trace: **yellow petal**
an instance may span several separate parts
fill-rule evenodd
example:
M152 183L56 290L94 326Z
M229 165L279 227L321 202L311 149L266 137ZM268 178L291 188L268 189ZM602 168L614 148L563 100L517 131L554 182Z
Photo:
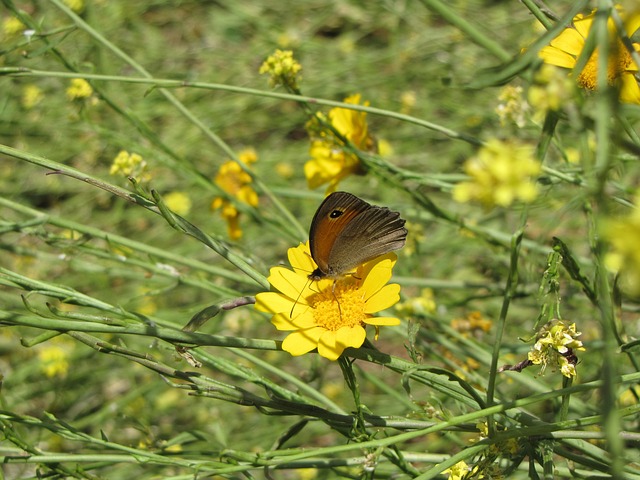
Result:
M306 329L317 326L316 324L311 311L308 310L292 318L291 318L287 312L278 313L271 318L271 323L279 330L284 331L288 331Z
M550 43L551 46L575 56L579 55L584 47L585 41L585 37L576 30L572 28L567 28L554 39Z
M306 276L297 274L290 270L283 267L274 267L270 269L270 274L268 278L269 283L283 294L294 300L301 301L305 300L300 295L308 281Z
M316 327L307 330L299 331L292 333L285 338L282 344L283 350L289 352L292 356L297 356L305 354L318 347L318 341L322 333L326 331L324 328Z
M256 301L254 308L262 312L275 313L283 312L288 313L294 307L294 303L290 298L275 292L264 292L256 295Z
M624 74L620 76L620 101L624 103L640 104L640 87L638 84L638 82L633 74Z
M538 55L545 63L556 66L570 69L575 67L576 60L574 57L563 51L553 47L548 46L541 49Z
M324 331L319 340L317 345L318 349L318 353L322 356L330 360L335 361L341 355L344 350L343 346L337 343L336 338L336 332L330 331Z
M366 333L364 328L360 326L356 326L352 327L343 327L339 329L336 333L336 345L340 345L343 350L348 347L359 348L363 344L366 337Z
M583 39L583 44L585 39L586 39L590 31L595 16L595 12L591 14L586 16L581 15L581 14L574 17L573 25L577 31L577 32Z
M396 262L398 256L393 253L389 253L364 264L358 271L357 275L364 279L361 289L365 292L365 300L376 292L390 280L392 275L392 269Z
M390 307L399 301L400 284L387 284L367 300L365 304L364 313L371 314L381 311Z
M307 244L301 244L297 247L288 249L288 258L289 262L296 272L297 273L303 273L307 275L314 271L317 267L311 256L307 241Z
M397 318L393 317L371 317L363 321L368 325L387 326L395 326L400 325L401 321Z

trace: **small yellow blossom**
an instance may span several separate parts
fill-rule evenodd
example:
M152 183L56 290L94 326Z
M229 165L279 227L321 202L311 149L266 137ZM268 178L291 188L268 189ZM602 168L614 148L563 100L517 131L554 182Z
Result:
M607 71L608 83L619 88L620 102L640 104L640 88L636 76L640 66L636 64L627 48L622 42L614 22L610 16L607 23L611 45L609 55ZM571 25L564 30L547 46L542 49L539 54L545 63L573 70L584 48L596 15L596 9L587 15L579 14L573 20ZM579 86L587 90L595 90L597 83L598 55L598 47L591 55L584 68L581 72L574 72ZM640 14L625 15L624 9L618 8L624 23L626 33L630 38L640 27ZM640 51L640 43L633 42L632 46L635 51Z
M294 170L293 166L289 163L283 162L278 162L275 166L275 171L281 178L286 179L291 179L294 175Z
M506 85L501 91L498 98L499 103L495 110L500 120L502 126L512 123L521 128L525 125L526 114L530 108L523 96L523 88L520 86Z
M33 108L43 100L44 94L38 86L33 84L29 84L24 87L22 91L22 100L21 102L24 108L28 110Z
M190 212L192 205L191 199L189 197L185 192L175 191L171 192L164 197L164 202L169 209L177 214L182 216L186 215Z
M63 0L63 3L68 6L71 10L77 13L79 13L83 11L85 5L84 4L84 0Z
M466 335L472 333L480 334L489 332L493 324L491 320L484 318L480 311L474 311L469 313L466 317L453 319L451 322L451 327L461 333Z
M65 346L67 344L54 344L46 345L38 351L38 356L41 363L41 369L46 376L50 378L57 377L64 377L68 374L69 366L68 355Z
M541 168L540 164L534 157L534 151L531 146L492 139L481 148L476 156L469 159L465 164L465 171L471 177L471 181L460 183L454 187L453 198L459 202L467 202L471 200L479 200L487 209L497 205L505 207L517 200L529 203L536 198L538 191L535 182L532 178L539 174Z
M72 101L75 100L81 100L89 98L93 95L93 89L89 83L85 80L81 78L75 78L70 80L70 85L66 91L67 98Z
M259 200L257 192L252 188L252 177L235 161L230 160L222 163L214 180L219 187L231 197L238 201L253 207L257 207ZM211 210L221 210L222 216L227 223L229 238L237 240L243 236L239 224L240 213L231 201L224 197L215 197L211 204ZM238 158L248 166L256 162L258 157L254 149L245 149L238 154Z
M130 153L122 149L114 159L110 168L110 175L120 175L126 178L133 177L139 180L144 181L148 180L147 164L139 154L135 153Z
M625 217L618 219L607 219L602 222L600 230L601 237L610 245L610 250L605 257L605 265L612 271L620 274L619 284L622 290L634 296L640 295L640 250L638 246L640 242L640 194L636 196L632 211Z
M575 84L568 76L562 73L560 69L552 65L544 64L537 73L534 78L534 82L528 91L528 97L529 103L535 112L536 119L539 121L550 111L558 111L572 99L575 92Z
M576 374L575 366L577 362L576 351L584 351L586 350L581 341L576 339L582 334L576 331L576 327L575 323L571 324L558 320L554 320L545 325L541 330L537 336L537 340L532 349L528 354L529 361L536 365L541 365L542 373L549 364L554 368L559 368L564 377L573 378Z
M260 75L267 73L271 76L269 82L272 87L282 85L293 91L298 91L298 82L301 78L299 73L303 67L293 58L293 52L289 50L281 50L277 49L261 66L259 70Z
M400 99L401 104L400 113L408 114L412 111L415 106L417 102L417 96L416 92L412 90L402 92Z
M448 474L448 480L462 480L466 479L471 471L471 467L464 462L465 461L460 461L450 468L443 471L442 474Z
M421 295L418 297L412 298L397 305L396 308L398 315L403 317L408 316L417 316L422 317L434 313L436 309L436 304L433 293L433 290L429 288L425 288L421 290Z
M27 28L18 18L14 17L7 17L3 22L2 26L2 30L5 37L14 37L24 32Z
M339 138L327 127L323 126L323 122L327 122L355 148L365 151L377 151L377 142L369 135L365 112L336 107L330 110L327 121L320 113L307 124L307 129L311 138L310 154L311 159L306 162L304 170L309 188L313 189L328 183L327 194L335 191L339 181L352 174L362 173L362 166L357 156L349 151L343 140ZM361 98L360 94L354 94L344 99L345 103L359 105ZM368 102L362 104L368 106Z
M277 329L292 332L283 341L282 348L296 357L317 349L320 356L336 361L347 347L359 348L366 339L365 325L371 325L376 328L376 339L379 326L391 326L401 324L399 319L391 317L375 317L371 314L387 309L399 301L399 284L388 284L397 256L392 252L360 265L354 274L333 280L329 278L311 282L307 276L318 267L311 257L308 243L288 250L288 257L293 270L282 267L272 267L268 281L278 291L259 293L256 297L255 309L273 314L271 321Z

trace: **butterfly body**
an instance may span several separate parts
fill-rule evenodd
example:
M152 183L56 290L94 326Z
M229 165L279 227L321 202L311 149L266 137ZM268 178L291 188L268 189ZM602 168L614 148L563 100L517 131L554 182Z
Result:
M310 247L311 255L318 268L308 276L312 280L319 280L325 278L338 278L352 271L359 265L372 259L403 247L406 241L407 231L404 226L405 220L401 218L399 213L384 207L374 206L347 192L335 192L327 196L316 212L312 221L310 231Z

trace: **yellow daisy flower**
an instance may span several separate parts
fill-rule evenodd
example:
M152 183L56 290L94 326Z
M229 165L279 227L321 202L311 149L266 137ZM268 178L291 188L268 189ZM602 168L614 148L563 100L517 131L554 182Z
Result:
M596 14L596 9L590 15L579 14L574 18L571 25L560 33L549 45L541 49L539 55L545 63L564 68L573 69L576 65L577 60L584 48ZM639 67L633 59L628 49L624 46L616 29L613 19L608 18L608 28L612 42L607 75L609 84L618 86L620 90L620 102L640 104L640 87L635 76L639 71ZM596 48L582 71L577 76L577 81L580 87L589 90L594 90L597 85L598 48ZM619 10L624 21L626 34L630 37L640 28L640 13L625 16L624 11ZM636 51L640 51L640 43L633 43L633 47Z
M365 325L373 325L376 329L376 339L379 326L392 326L400 324L400 320L392 317L373 317L372 314L387 309L399 301L400 285L387 283L391 278L397 256L392 252L360 265L354 273L335 280L328 278L311 282L307 276L318 267L311 257L308 243L289 249L288 257L293 270L283 267L272 267L268 280L277 291L260 293L256 297L255 309L273 314L271 321L278 330L293 332L283 340L282 348L296 357L317 349L320 355L334 361L349 347L360 348L366 339Z
M305 163L304 170L309 188L313 189L328 182L327 194L335 191L338 184L342 179L352 174L360 173L362 167L357 156L344 150L344 142L336 137L332 132L320 126L318 120L314 118L306 125L311 137L310 160ZM367 151L376 150L376 143L369 134L366 113L337 107L330 110L328 120L334 128L354 146L360 150ZM344 99L344 103L360 105L361 94L355 94ZM363 102L366 107L369 103Z

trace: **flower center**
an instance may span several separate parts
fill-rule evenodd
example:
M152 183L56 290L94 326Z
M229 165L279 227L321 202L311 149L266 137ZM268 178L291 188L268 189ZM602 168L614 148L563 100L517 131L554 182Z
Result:
M626 72L633 61L631 55L623 44L620 41L616 49L612 53L608 62L607 73L608 84L612 85L620 77L622 73ZM590 90L595 90L597 83L598 57L598 50L596 49L588 61L583 70L578 77L578 84L583 88Z
M336 331L343 327L354 327L363 324L363 321L370 316L364 312L365 304L362 291L359 291L358 287L351 279L340 279L335 281L332 285L314 295L310 300L316 325L323 327L330 331Z

